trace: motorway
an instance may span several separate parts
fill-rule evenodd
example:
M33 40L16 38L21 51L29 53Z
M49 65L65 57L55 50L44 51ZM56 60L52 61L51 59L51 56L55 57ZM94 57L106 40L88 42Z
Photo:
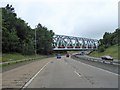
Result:
M47 63L43 68L39 71L24 85L23 89L26 88L118 88L118 75L115 73L99 68L84 63L70 58L67 58L63 56L61 59L56 59Z

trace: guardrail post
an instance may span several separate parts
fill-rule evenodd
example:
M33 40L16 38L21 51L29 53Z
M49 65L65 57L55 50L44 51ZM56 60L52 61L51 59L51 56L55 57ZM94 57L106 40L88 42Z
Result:
M103 62L104 63L105 63L104 59Z
M111 64L113 64L112 60L110 63Z

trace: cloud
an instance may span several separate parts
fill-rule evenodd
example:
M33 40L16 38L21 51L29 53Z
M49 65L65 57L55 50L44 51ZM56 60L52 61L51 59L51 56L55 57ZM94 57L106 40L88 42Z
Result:
M111 32L118 27L117 26L118 15L117 8L118 0L29 0L29 2L26 0L4 0L2 4L2 7L4 4L4 7L6 3L12 4L15 8L16 12L18 15L18 17L20 17L30 24L29 25L33 28L39 23L40 23L44 26L45 26L49 29L51 29L57 34L71 35L74 36L93 38L97 38L97 39L101 38L105 31Z

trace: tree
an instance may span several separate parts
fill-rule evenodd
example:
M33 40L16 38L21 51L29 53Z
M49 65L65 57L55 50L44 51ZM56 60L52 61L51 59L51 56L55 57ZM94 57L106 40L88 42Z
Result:
M21 19L16 17L18 15L15 12L13 7L11 6L13 5L6 4L8 5L4 8L2 8L2 14L3 18L2 16L3 23L2 24L3 28L2 30L3 36L2 43L3 41L2 47L3 45L3 52L14 52L25 53L23 52L24 50L22 49L27 48L28 48L28 46L27 44L30 44L29 47L31 47L30 49L33 51L34 44L33 46L31 42L33 42L32 39L33 35L32 37L31 31L32 32L31 28L26 24L28 23L25 23L25 21ZM27 49L26 52L29 52Z
M19 39L16 34L16 31L14 30L11 32L10 32L5 28L3 28L3 34L1 34L5 37L2 38L2 51L5 52L17 52L17 50L18 46L17 48L19 41Z
M37 35L37 53L42 54L48 54L52 52L52 49L53 37L54 34L52 30L49 31L46 27L44 27L40 24L38 24L36 29Z
M37 43L37 50L38 54L48 54L52 52L52 48L53 38L54 32L52 30L48 30L47 27L44 27L39 23L35 29L30 29L32 28L29 26L28 27L28 23L27 23L23 20L21 18L17 18L17 13L16 15L15 10L12 6L12 5L7 4L7 6L3 8L2 9L2 17L3 15L2 19L3 23L2 24L2 36L3 34L2 42L2 46L3 46L2 50L4 53L11 52L15 52L20 53L25 55L29 55L34 54L35 48L35 31L36 29L37 35L37 39L36 37Z
M100 44L98 48L98 51L102 52L106 49L105 48L111 47L110 46L118 44L116 45L120 45L120 41L119 36L120 38L119 34L120 36L120 29L118 27L113 33L105 32L104 36L103 34L103 39L101 39L99 40Z

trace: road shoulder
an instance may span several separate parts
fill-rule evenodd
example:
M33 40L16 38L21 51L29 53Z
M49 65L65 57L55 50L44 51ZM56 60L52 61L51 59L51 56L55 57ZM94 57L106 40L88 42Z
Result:
M40 70L45 64L51 61L55 60L55 58L49 58L41 60L40 60L30 63L27 64L16 68L10 70L2 73L2 87L5 88L21 88L30 78L34 76L34 74Z

